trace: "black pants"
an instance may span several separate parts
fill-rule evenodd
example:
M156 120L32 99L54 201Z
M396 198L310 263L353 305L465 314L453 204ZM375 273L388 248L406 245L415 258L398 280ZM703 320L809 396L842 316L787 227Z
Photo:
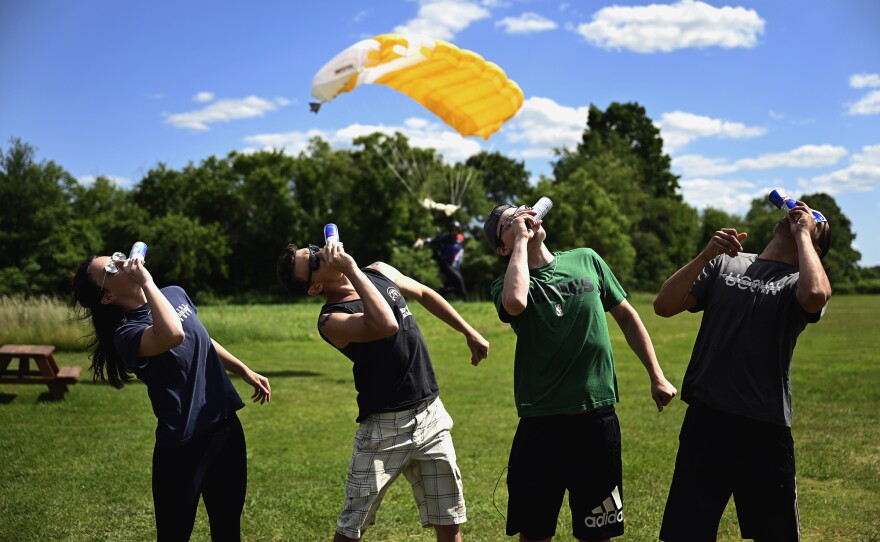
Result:
M440 271L444 278L443 280L444 284L443 288L441 290L441 294L450 294L462 296L465 296L467 292L463 278L459 270L455 268L450 264L440 259L438 263Z
M158 542L189 541L194 524L200 496L204 498L213 541L240 541L240 518L244 505L247 481L246 445L242 428L237 416L233 414L231 418L201 435L178 447L154 449L152 482Z

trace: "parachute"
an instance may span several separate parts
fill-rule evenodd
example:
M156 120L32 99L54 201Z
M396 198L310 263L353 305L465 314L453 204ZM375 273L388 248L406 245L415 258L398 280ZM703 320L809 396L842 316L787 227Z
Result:
M383 34L356 43L340 53L321 68L313 78L311 94L321 102L311 103L312 111L317 112L322 104L363 84L383 84L406 94L434 113L463 136L475 135L487 139L518 111L523 103L523 93L517 84L508 78L502 69L472 51L461 49L450 43L418 35Z

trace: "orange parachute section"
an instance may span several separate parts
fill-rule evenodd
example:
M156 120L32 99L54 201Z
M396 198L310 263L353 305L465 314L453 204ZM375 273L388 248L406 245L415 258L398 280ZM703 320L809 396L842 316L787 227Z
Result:
M321 104L330 101L340 94L351 91L363 84L383 84L406 94L434 113L463 136L477 136L487 139L518 111L524 102L522 90L499 66L485 60L477 53L460 48L450 43L417 35L384 34L358 42L341 52L321 68L313 78L312 95L320 101L312 104L312 110L317 112Z

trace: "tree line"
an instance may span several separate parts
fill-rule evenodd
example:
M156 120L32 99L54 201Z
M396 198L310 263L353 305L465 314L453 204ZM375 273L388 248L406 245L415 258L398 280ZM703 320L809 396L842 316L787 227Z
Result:
M275 276L275 259L285 244L323 244L322 229L327 222L337 223L347 250L362 266L381 259L434 288L442 283L429 251L412 247L417 238L437 236L452 219L463 223L467 239L462 271L473 299L487 299L491 281L503 272L503 262L486 246L481 229L483 219L496 203L532 204L545 194L555 202L548 219L548 245L553 251L588 245L604 257L628 290L655 292L666 278L699 252L715 230L728 225L749 233L744 249L758 253L770 238L781 213L762 198L755 199L745 217L709 208L701 213L683 201L659 132L640 104L614 102L604 111L592 106L581 142L573 149L560 149L552 163L552 175L532 183L523 163L496 152L482 152L458 164L447 164L434 150L412 147L405 136L376 133L355 139L353 149L339 150L317 137L296 157L277 150L212 156L177 170L159 162L128 190L102 176L85 186L54 161L38 161L35 147L14 137L0 155L0 295L68 295L70 273L86 256L125 252L137 239L147 242L149 268L159 284L180 284L203 301L272 302L285 296ZM824 263L836 292L880 291L880 268L860 269L850 222L830 195L819 193L802 197L826 215L833 226L833 248Z

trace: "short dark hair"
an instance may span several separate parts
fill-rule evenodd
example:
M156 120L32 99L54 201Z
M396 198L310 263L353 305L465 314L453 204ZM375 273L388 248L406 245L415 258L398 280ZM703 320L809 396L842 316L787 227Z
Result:
M283 249L276 262L276 274L279 280L292 295L299 296L306 295L308 285L301 281L297 280L294 274L295 264L295 257L298 247L294 244L289 244Z
M498 205L490 212L484 224L484 234L487 242L493 251L497 249L500 246L497 228L498 223L503 213L509 209L515 206L507 203Z

